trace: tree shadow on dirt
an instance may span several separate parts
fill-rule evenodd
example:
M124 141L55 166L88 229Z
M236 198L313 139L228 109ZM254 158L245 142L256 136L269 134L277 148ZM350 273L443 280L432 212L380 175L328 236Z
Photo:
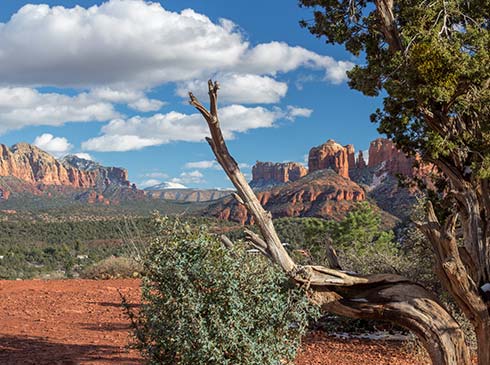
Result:
M99 306L105 307L109 307L124 308L124 306L122 302L94 302L92 301L87 303L91 304L95 304ZM132 309L135 308L140 308L141 306L141 304L137 303L126 303L126 307L127 306Z
M82 324L80 328L95 331L100 331L104 332L111 331L124 331L131 332L131 324L129 323L119 323L116 322L112 323L102 323L96 324L90 323Z
M64 344L53 342L40 337L20 336L0 336L0 364L17 365L76 365L86 363L135 365L143 363L135 351L128 352L124 347L92 344L88 345Z

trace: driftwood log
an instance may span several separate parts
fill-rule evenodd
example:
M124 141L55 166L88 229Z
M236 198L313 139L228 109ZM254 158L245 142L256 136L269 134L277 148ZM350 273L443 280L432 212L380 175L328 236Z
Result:
M320 306L322 310L347 317L390 321L413 332L424 344L434 364L441 365L467 365L471 363L469 351L465 343L464 334L456 321L428 290L418 284L400 276L388 274L361 276L349 274L335 268L311 265L303 266L296 264L282 245L274 227L271 214L264 209L238 167L237 163L229 152L221 130L218 114L218 97L219 83L208 81L210 105L208 110L193 94L189 92L190 102L203 116L209 127L211 137L207 140L217 160L237 190L236 199L245 206L254 219L260 230L261 236L246 230L247 238L254 247L275 264L279 265L290 278L299 284L307 286L311 293L310 299ZM434 235L440 234L442 228L435 221L422 228ZM458 275L458 262L451 271ZM454 239L448 235L447 240ZM448 255L444 251L440 255Z

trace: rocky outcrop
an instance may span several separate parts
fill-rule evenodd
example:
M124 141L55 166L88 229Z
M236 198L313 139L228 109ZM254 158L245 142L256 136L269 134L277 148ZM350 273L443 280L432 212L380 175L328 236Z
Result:
M363 155L363 152L361 151L359 151L355 166L356 169L363 169L367 167L367 165Z
M328 140L326 143L320 146L312 148L309 153L308 162L309 173L325 169L330 169L336 172L342 177L349 178L349 160L354 160L354 147L351 145L344 147L333 140Z
M249 184L254 188L260 188L270 186L278 185L290 182L295 181L306 175L308 171L302 164L294 162L281 163L263 162L257 161L252 170L252 180Z
M93 161L86 160L75 156L68 156L59 161L51 155L32 145L25 143L19 143L10 148L4 145L0 145L0 201L12 200L20 202L38 197L62 202L78 201L90 204L101 204L105 205L116 204L123 200L140 200L145 199L143 192L130 185L127 170L115 167L105 167Z
M69 156L60 162L51 155L32 145L25 143L19 143L10 148L4 145L0 145L0 176L12 176L32 184L53 185L69 186L75 188L91 188L111 184L115 184L123 186L129 186L127 171L124 169L112 167L104 167L94 162L82 159L75 156ZM76 164L82 161L88 162L90 168L81 168Z
M340 176L329 169L311 173L296 181L256 193L264 208L272 213L273 217L319 217L335 219L341 219L345 214L357 202L365 200L365 191L358 185L349 179ZM253 219L249 216L245 207L237 203L232 197L222 199L208 208L207 214L228 220L236 221L243 224L252 223Z
M355 150L354 145L350 144L347 145L343 147L346 149L346 150L348 158L348 168L351 168L355 166L356 164Z
M386 211L404 219L410 214L410 208L413 204L418 191L408 189L398 185L397 175L403 175L409 178L415 176L422 177L429 174L425 166L418 170L413 167L416 158L408 157L396 148L393 142L387 139L380 138L371 142L367 160L361 150L357 155L353 145L343 146L333 140L329 140L324 144L310 150L308 162L309 170L307 175L295 181L316 181L310 177L320 171L332 171L337 173L332 175L325 172L328 180L323 183L331 187L337 185L334 196L329 195L327 200L316 203L311 202L305 205L299 204L295 195L286 189L295 185L291 172L295 169L284 168L284 164L264 163L258 163L253 169L253 179L251 183L261 200L267 205L267 209L272 211L275 216L307 216L311 215L331 217L336 208L332 208L333 201L337 206L339 201L355 201L364 199L367 195ZM216 215L222 218L238 221L242 223L250 221L245 208L237 204L230 199ZM342 188L345 183L333 178L334 175L343 180L349 180L360 189L363 193L351 195L352 190ZM311 193L311 188L304 186L297 193L301 196L317 199L317 195ZM318 206L323 206L320 214L312 213ZM301 169L300 177L304 175L305 171ZM279 185L277 189L272 188Z
M84 159L74 155L70 155L63 158L62 163L73 176L73 180L79 183L80 187L87 187L87 181L90 186L97 186L101 187L113 184L128 187L131 185L128 179L128 171L125 169L117 167L105 167L96 162Z
M371 142L369 149L369 158L368 167L378 167L382 165L382 170L392 175L396 175L400 174L408 177L412 177L414 172L414 158L407 157L403 152L398 150L392 141L387 139L380 138Z

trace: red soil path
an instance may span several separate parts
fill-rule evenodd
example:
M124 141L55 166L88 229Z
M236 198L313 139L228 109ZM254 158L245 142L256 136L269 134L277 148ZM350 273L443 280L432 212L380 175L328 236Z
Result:
M17 364L28 365L60 365L93 364L107 365L120 364L126 365L141 364L141 359L136 351L125 349L130 337L129 323L120 305L121 300L118 290L126 296L129 303L138 304L140 292L138 280L112 280L102 281L80 280L46 281L33 280L31 281L0 281L0 364L5 365ZM426 365L424 361L418 361L401 351L399 343L394 343L354 340L344 341L331 338L319 333L308 335L297 358L296 365Z

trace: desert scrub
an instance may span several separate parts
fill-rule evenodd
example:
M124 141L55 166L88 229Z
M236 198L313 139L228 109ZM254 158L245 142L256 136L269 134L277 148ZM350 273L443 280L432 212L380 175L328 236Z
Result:
M140 278L143 267L139 262L131 258L123 257L117 257L111 256L88 267L83 270L80 276L86 279L103 279L126 278Z
M149 364L188 365L228 364L239 365L273 365L286 364L294 359L300 340L306 329L308 317L316 311L309 305L304 291L291 286L284 274L260 256L247 253L240 244L229 251L203 227L197 229L177 221L171 222L165 218L159 218L159 237L153 241L147 252L142 289L143 303L138 314L131 314L135 330L136 344Z

